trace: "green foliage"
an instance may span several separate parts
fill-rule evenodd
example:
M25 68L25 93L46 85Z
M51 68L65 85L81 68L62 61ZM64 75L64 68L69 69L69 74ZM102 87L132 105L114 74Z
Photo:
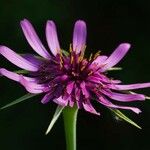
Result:
M29 93L19 98L4 106L0 108L0 110L5 109L19 103L31 98L39 94L31 94Z
M127 122L131 124L139 129L143 129L142 128L130 119L119 110L117 109L111 109L110 107L110 109L115 115L121 119L122 119Z
M61 106L58 105L55 112L53 117L48 127L48 129L47 129L45 134L47 135L51 130L54 125L59 117L61 113L64 108L65 107Z

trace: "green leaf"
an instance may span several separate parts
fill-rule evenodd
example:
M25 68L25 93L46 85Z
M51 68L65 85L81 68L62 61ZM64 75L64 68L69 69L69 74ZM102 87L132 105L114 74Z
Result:
M0 110L7 108L19 103L24 101L37 95L39 94L31 94L29 93L21 97L6 105L0 108Z
M62 50L62 53L66 56L70 55L69 54L66 50Z
M107 70L110 71L122 70L122 68L120 67L114 67Z
M138 128L138 129L142 129L142 128L130 119L126 116L120 111L117 109L113 109L109 108L114 114L115 112L115 116L116 115L120 118L134 126Z
M23 74L27 74L29 72L26 70L17 70L13 72L16 72L14 73Z
M47 135L51 130L55 123L59 117L61 113L64 108L65 107L61 106L58 105L55 112L53 117L51 121L45 134Z

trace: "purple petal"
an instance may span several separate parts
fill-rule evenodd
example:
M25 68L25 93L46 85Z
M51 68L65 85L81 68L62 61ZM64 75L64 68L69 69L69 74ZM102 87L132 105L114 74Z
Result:
M128 51L130 47L130 44L126 43L122 43L124 44L120 44L110 56L105 62L106 66L105 64L101 71L103 72L107 70L115 65L125 56Z
M76 82L71 82L73 81L69 82L66 88L67 93L70 94L72 93L74 87L74 83Z
M112 80L113 79L109 80L112 82L110 83L118 84L122 82L119 80Z
M55 26L54 22L49 20L48 22L47 20L46 29L46 37L48 44L49 47L53 55L56 56L59 52L60 54L60 47L58 39L57 34L56 26Z
M59 105L63 106L67 106L68 102L68 100L64 100L62 96L59 97L59 98L52 100Z
M109 92L102 90L101 91L102 93L106 95L112 99L123 102L127 102L141 100L145 100L145 96L142 94L122 94L109 91Z
M12 80L19 82L20 78L20 74L19 76L18 74L7 70L3 68L0 69L0 74Z
M76 101L80 101L81 91L77 86L75 89L75 97Z
M0 70L0 74L12 80L19 82L20 80L20 75L14 72L10 71L6 70L8 69L1 68ZM32 82L36 82L36 80L37 79L28 77L22 76L27 80Z
M38 66L37 66L34 64L33 64L27 60L20 56L16 53L7 47L5 46L0 46L0 54L2 55L11 62L17 66L23 69L30 71L36 71L38 70Z
M87 79L92 82L99 83L115 83L116 84L122 82L118 80L113 80L108 78L105 76L101 74L95 74L97 73L93 74L93 75L88 77Z
M42 61L35 56L31 54L26 54L22 57L24 58L33 64L37 66L40 66L42 63Z
M88 81L96 83L101 83L101 78L93 76L89 76L87 79Z
M74 98L70 96L69 101L69 106L72 107L73 107L75 102L74 103Z
M100 115L100 113L96 112L96 111L92 105L91 104L89 100L87 100L83 103L82 103L85 110L91 113L98 115Z
M83 21L80 20L76 22L74 27L73 40L73 51L77 52L75 53L77 54L81 52L84 48L86 44L86 36L87 32L86 27L86 23Z
M106 56L99 56L91 63L93 64L94 63L100 65L101 65L105 62L108 57Z
M150 83L139 83L135 84L123 85L110 85L110 88L116 90L130 90L135 89L146 88L150 87Z
M131 110L136 113L138 114L142 111L139 109L134 107L122 106L112 104L112 103L105 98L101 97L100 96L98 102L99 102L104 105L108 107L115 108L124 109Z
M76 102L78 109L82 108L82 100L80 99L81 97L81 89L76 86L76 83L74 87L75 91L74 89L75 98L74 96L74 101L76 101Z
M89 98L90 95L88 90L87 89L87 88L84 81L80 84L80 85L82 93L85 97L85 98Z
M47 59L50 59L50 55L45 48L42 43L35 31L31 23L26 19L25 19L21 21L20 24L24 33L25 36L28 42L33 49L41 56Z
M55 97L51 94L53 93L48 93L42 98L41 103L45 104L52 100L53 97Z
M31 82L27 80L22 76L20 76L20 81L19 81L26 89L29 93L38 94L39 93L43 93L44 86L33 82Z

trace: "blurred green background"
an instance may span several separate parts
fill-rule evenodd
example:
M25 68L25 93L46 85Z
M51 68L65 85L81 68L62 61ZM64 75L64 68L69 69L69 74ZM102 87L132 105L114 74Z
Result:
M54 20L57 24L59 37L62 48L67 49L72 39L72 33L74 22L79 19L82 19L86 21L88 29L87 48L86 54L99 50L102 50L102 54L110 54L119 43L124 42L128 42L132 44L132 48L127 55L119 65L124 68L122 69L124 70L111 73L110 76L121 80L125 83L145 82L150 81L150 73L149 69L150 61L150 25L149 21L150 17L150 5L148 0L128 0L130 1L122 0L95 0L91 1L75 0L20 0L0 0L0 45L6 45L19 53L32 53L33 51L27 43L22 33L19 23L23 18L27 18L33 23L43 42L46 44L45 35L45 24L48 19ZM41 97L40 96L26 101L8 109L0 111L0 150L8 150L12 149L19 150L39 150L43 149L58 150L58 149L65 150L65 141L62 118L60 118L49 135L45 136L44 134L47 127L54 112L56 105L54 104L42 105L40 102ZM110 150L114 149L119 150L146 150L150 149L150 141L149 137L150 133L150 101L148 100L142 103L131 104L142 109L140 116L128 111L124 111L127 115L144 128L140 130L122 121L116 120L112 114L105 108L101 106L97 106L97 108L101 113L100 117L87 113L83 110L79 111L77 133L78 150L90 150L92 149L103 150L101 149ZM4 78L0 78L0 107L25 94L27 92L21 86L14 82ZM5 67L12 70L17 68L1 57L0 63L0 67ZM150 89L146 89L144 90L139 90L139 92L150 95Z

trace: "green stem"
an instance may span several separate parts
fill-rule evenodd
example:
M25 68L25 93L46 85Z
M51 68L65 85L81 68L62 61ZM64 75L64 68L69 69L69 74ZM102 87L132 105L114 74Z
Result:
M78 110L77 107L69 108L71 107L65 107L63 111L64 124L66 139L66 144L67 150L76 150L76 130L77 114Z

